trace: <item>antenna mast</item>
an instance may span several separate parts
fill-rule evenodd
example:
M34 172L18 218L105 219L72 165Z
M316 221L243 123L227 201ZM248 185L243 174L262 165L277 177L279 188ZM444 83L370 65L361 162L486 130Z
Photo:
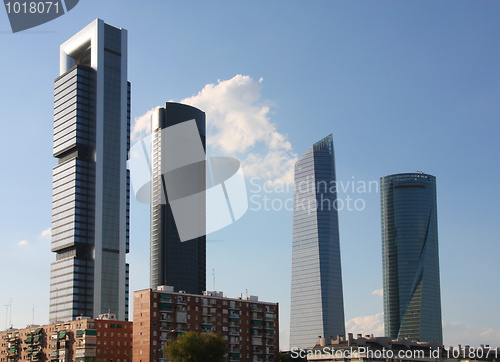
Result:
M5 326L5 330L9 329L8 328L8 316L9 308L9 304L4 305L6 308Z
M10 300L9 316L9 323L11 329L13 327L12 322L12 297Z

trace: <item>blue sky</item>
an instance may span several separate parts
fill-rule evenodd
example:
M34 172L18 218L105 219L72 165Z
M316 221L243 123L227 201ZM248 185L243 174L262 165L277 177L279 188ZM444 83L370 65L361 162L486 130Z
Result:
M276 182L286 179L290 163L320 139L332 132L334 139L338 182L372 182L387 174L420 170L437 176L442 306L445 344L489 344L496 347L500 338L500 316L496 311L500 298L498 287L500 276L495 267L500 250L499 197L500 66L500 3L492 1L334 1L289 2L171 1L82 1L72 11L56 20L24 32L12 35L5 12L0 10L0 80L0 121L2 126L0 227L1 307L13 300L12 321L16 328L31 323L33 304L36 324L48 323L49 271L52 256L47 230L51 221L51 173L56 162L52 157L53 81L58 75L59 45L97 17L129 32L129 79L132 84L132 118L140 121L149 110L169 100L205 105L212 137L211 152L240 158L249 174ZM216 288L232 298L247 292L267 301L280 302L282 349L288 345L292 224L292 212L285 210L250 210L232 225L207 237L207 289L213 289L212 273L215 269ZM339 212L346 323L350 332L382 334L382 298L377 291L382 287L379 194L347 191L339 194L339 198L363 199L364 210ZM131 290L149 287L149 207L133 200L131 207ZM285 203L293 194L279 190L265 195ZM266 196L248 182L248 193ZM223 137L224 127L234 127L234 135ZM0 312L0 329L6 326L5 314Z

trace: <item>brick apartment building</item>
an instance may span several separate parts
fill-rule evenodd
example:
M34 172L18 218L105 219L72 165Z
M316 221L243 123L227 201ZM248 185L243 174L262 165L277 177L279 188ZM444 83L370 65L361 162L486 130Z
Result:
M117 321L113 315L104 315L97 319L81 318L73 321L57 323L43 326L29 326L24 329L13 329L0 332L0 361L55 361L59 362L74 361L104 361L123 362L130 361L132 352L133 324L127 321Z
M134 329L133 362L155 362L166 361L163 355L163 349L169 341L173 341L188 330L203 333L214 332L223 337L228 343L228 353L224 360L245 362L256 361L277 361L279 350L279 336L278 303L259 302L257 296L248 296L240 298L226 298L222 292L206 292L202 295L190 294L173 291L173 287L161 286L156 290L147 289L134 292L134 312L133 319Z

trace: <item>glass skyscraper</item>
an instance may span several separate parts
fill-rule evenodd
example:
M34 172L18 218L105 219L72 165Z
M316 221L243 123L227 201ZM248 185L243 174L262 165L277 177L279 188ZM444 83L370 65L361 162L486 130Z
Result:
M204 193L206 189L205 144L205 113L196 108L179 103L167 102L164 108L158 108L153 116L151 140L152 148L151 157L152 161L151 190L151 215L150 284L153 289L161 285L173 286L175 290L200 295L206 288L206 199ZM192 232L195 237L190 237L188 232Z
M307 348L315 346L318 336L324 337L345 335L344 313L338 221L336 180L334 156L333 137L329 135L312 146L295 164L293 230L290 341L290 348Z
M105 24L101 19L97 19L60 46L60 75L54 82L54 133L53 154L58 163L53 169L52 230L51 250L56 253L56 261L51 264L50 295L50 322L71 320L78 316L96 317L103 313L114 313L119 320L128 320L128 265L125 258L129 248L129 172L127 168L127 153L129 149L130 119L130 85L127 80L127 31Z
M442 331L439 266L436 188L436 180L434 176L422 173L407 173L386 176L381 178L381 213L382 235L384 304L385 332L386 336L396 339L405 338L416 341L431 341L442 342Z

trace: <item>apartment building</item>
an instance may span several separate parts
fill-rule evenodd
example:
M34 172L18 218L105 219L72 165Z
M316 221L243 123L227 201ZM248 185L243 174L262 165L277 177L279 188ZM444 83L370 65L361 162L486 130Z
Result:
M97 320L83 317L73 321L58 323L42 326L29 326L23 329L12 329L0 332L0 361L51 361L55 362L78 361L91 361L102 360L118 362L131 361L133 329L132 322L124 321L117 321L114 315L101 315Z
M227 298L222 292L206 291L201 295L185 293L181 291L175 293L173 287L165 286L159 286L157 290L147 289L134 292L134 314L133 318L134 330L133 361L142 362L150 361L154 362L167 361L162 352L169 342L174 341L185 332L192 331L203 333L215 332L226 340L228 344L228 352L224 360L233 361L251 362L258 361L277 361L279 351L279 336L278 303L274 303L259 301L257 296L245 296L238 298Z

